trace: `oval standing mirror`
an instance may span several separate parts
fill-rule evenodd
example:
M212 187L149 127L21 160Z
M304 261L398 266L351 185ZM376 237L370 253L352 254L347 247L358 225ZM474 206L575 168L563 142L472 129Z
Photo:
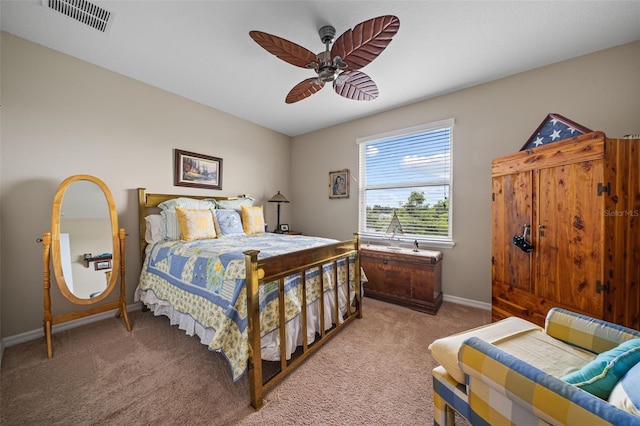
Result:
M74 175L64 180L57 189L53 203L51 222L51 232L43 234L44 288L44 319L48 353L48 357L52 358L52 345L51 341L52 325L118 308L117 316L123 316L127 329L131 330L126 310L124 271L124 243L125 233L123 229L118 229L117 211L109 188L98 178L87 175ZM70 302L81 305L97 304L106 298L112 291L120 278L120 299L115 302L109 302L86 310L52 315L51 308L49 259L53 268L56 282L60 291Z
M100 180L92 176L76 175L65 180L59 187L54 199L52 215L52 263L57 284L64 296L75 304L93 304L102 300L113 290L118 278L120 257L117 216L115 205L108 187Z

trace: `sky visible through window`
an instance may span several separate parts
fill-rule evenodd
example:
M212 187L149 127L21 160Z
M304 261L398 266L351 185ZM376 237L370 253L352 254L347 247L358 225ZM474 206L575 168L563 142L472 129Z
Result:
M366 151L366 185L368 189L366 193L366 203L368 207L376 206L397 208L406 203L411 193L415 191L424 193L426 204L432 205L449 197L450 165L450 129L446 128L400 137L396 137L367 144Z

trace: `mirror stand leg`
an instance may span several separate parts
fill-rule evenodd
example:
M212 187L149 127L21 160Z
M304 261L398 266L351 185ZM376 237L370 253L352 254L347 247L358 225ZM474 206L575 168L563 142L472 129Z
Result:
M127 313L125 283L125 240L126 234L124 229L119 229L120 255L120 300L119 298L120 305L120 309L117 316L123 316L127 330L130 332L131 330L131 325Z
M120 303L120 307L116 315L116 317L123 317L127 330L127 331L131 331L131 325L128 316L125 303Z
M42 237L43 251L43 276L44 308L44 331L47 344L47 356L50 360L53 356L52 341L52 319L51 308L50 285L50 269L49 262L50 264L51 232L44 232Z
M47 356L50 360L53 356L52 339L52 326L51 321L45 321L45 326L44 324L45 332L45 336L47 344Z

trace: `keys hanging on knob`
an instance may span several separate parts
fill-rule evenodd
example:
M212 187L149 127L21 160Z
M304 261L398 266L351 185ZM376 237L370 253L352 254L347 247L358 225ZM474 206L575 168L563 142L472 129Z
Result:
M512 241L514 245L515 245L523 251L527 253L533 251L534 247L527 239L527 234L530 234L530 230L531 226L525 223L524 227L523 234L514 236Z

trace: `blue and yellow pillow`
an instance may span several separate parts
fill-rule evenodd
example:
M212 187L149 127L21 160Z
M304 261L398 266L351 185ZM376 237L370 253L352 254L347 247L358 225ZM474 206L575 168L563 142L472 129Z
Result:
M261 206L247 207L249 206L241 206L242 223L244 231L247 235L258 234L265 232L265 225L263 211L263 207Z
M600 354L592 361L579 370L562 377L563 380L592 394L604 399L608 399L612 390L623 376L633 367L640 362L640 338L625 341L616 347Z
M168 240L177 240L181 239L181 230L175 209L178 207L192 209L207 209L214 210L215 206L211 201L195 199L184 197L178 197L180 198L171 199L158 204L158 206L161 210L161 217L165 227L164 237Z
M181 241L188 241L204 239L211 239L217 237L214 220L213 212L209 209L191 209L179 207L175 207L175 210L181 231Z
M222 210L220 209L216 209L215 212L216 219L220 235L225 235L244 234L244 231L239 213L235 210L227 209Z

